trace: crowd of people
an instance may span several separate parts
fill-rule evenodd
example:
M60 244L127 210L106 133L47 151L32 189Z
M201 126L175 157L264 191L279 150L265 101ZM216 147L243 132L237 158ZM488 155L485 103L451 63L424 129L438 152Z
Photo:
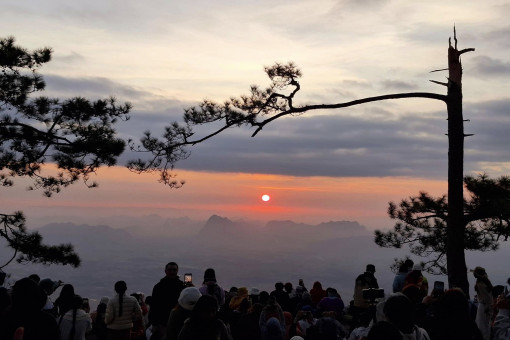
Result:
M462 339L485 340L510 340L510 295L508 291L509 281L501 285L492 285L484 268L476 267L473 271L476 295L472 301L460 288L446 289L443 283L435 281L431 290L421 267L408 260L401 265L393 283L391 294L385 294L377 283L375 265L367 265L365 271L355 279L353 299L346 304L335 288L325 288L317 280L309 291L301 279L295 287L292 283L276 282L271 293L252 287L232 287L227 291L218 283L214 268L206 268L201 286L196 287L186 279L180 280L178 263L170 262L165 267L165 275L154 287L149 297L139 292L128 295L128 287L125 281L117 281L114 286L115 296L101 298L96 310L91 311L88 301L75 293L73 285L40 278L35 274L17 281L10 289L0 288L0 339L5 340L183 340L299 340L371 340L386 339L425 340ZM59 296L53 302L52 295L61 285Z

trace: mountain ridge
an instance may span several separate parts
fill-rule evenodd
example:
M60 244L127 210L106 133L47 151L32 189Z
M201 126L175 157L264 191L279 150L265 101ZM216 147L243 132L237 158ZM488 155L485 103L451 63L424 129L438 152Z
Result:
M324 287L336 287L347 303L351 297L355 277L364 270L367 263L375 264L380 285L389 293L394 275L389 268L395 258L401 258L410 253L405 249L379 248L373 241L373 235L357 222L347 221L332 221L311 225L289 221L280 225L278 221L264 224L256 221L234 220L216 215L211 222L208 237L198 235L208 222L193 222L183 219L181 225L174 220L167 220L154 217L147 220L150 225L137 222L125 229L115 228L103 224L95 225L64 223L50 223L38 229L46 244L72 243L82 258L82 266L76 269L65 266L20 265L12 262L7 268L13 281L37 272L43 279L47 277L73 284L80 295L96 298L113 295L113 283L124 279L128 284L129 291L143 291L149 296L153 286L164 274L164 265L171 261L178 262L181 273L193 273L195 284L200 286L205 268L215 268L219 284L228 289L232 286L247 286L272 291L274 282L280 281L296 283L301 277L310 288L315 281L320 281ZM494 283L506 282L508 275L505 264L510 252L510 247L504 243L498 252L467 254L469 269L481 264L485 267ZM0 247L0 258L8 258L13 254L4 247ZM225 229L224 233L214 232L216 227ZM429 280L447 280L429 275ZM173 229L180 236L172 236ZM182 228L190 230L180 234ZM418 257L413 256L413 260L420 261ZM227 228L237 228L235 232Z

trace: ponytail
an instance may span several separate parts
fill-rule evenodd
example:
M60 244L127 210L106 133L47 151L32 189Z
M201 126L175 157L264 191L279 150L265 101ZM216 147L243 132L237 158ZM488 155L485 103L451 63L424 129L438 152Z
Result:
M76 326L77 310L81 308L83 304L83 300L79 295L75 295L73 299L72 306L73 317L72 320L72 326L69 335L68 340L73 340L76 332Z
M119 312L118 316L122 316L123 310L123 295L119 294Z
M72 327L70 331L69 340L73 340L76 330L76 322L77 308L73 308L73 314Z
M123 296L127 289L127 286L125 281L120 281L116 282L114 287L119 296L119 312L118 316L122 316L123 310Z

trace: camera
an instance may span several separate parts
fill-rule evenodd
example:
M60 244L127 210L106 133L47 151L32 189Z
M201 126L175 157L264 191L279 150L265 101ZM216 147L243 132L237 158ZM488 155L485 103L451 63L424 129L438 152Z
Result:
M184 283L190 285L188 284L192 284L192 275L191 273L188 273L184 274Z
M369 301L373 303L376 300L382 298L384 298L384 289L368 288L370 289L364 289L362 290L363 298L364 299Z

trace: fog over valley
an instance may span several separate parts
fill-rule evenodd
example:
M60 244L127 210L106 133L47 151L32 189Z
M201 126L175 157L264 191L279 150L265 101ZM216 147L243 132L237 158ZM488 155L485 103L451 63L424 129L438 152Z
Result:
M233 220L213 214L207 221L197 221L186 218L164 218L153 214L139 218L116 217L107 219L110 225L91 225L66 222L48 223L37 228L47 244L72 243L82 259L82 265L76 269L66 266L48 266L12 263L4 269L11 277L7 280L11 283L20 278L37 272L42 278L49 278L73 284L77 293L90 298L93 303L103 296L112 296L114 282L124 279L128 285L128 292L142 291L147 295L151 294L152 288L164 275L164 265L172 260L179 264L179 274L192 273L194 285L201 286L205 269L211 267L216 270L218 283L226 289L235 286L257 287L261 290L273 291L276 281L291 282L295 285L301 277L309 290L315 281L320 281L324 287L336 287L346 302L351 301L355 277L363 271L367 263L374 263L380 286L389 294L394 275L390 268L394 258L403 258L408 252L404 249L388 249L378 247L373 240L373 232L355 221L333 221L312 225L290 221L270 221L266 223L246 220ZM504 242L498 252L467 253L468 269L480 265L486 267L490 278L495 285L505 282L508 275L506 261L510 255L510 246ZM1 247L0 254L1 259L8 259L12 254L7 247ZM426 275L430 281L441 280L446 282L446 277ZM421 260L415 256L411 256L416 263Z

